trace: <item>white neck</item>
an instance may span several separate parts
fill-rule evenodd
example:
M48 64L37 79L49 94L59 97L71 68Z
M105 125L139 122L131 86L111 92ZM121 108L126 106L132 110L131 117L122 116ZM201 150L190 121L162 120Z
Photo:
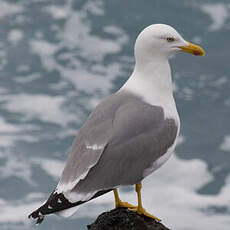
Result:
M171 72L169 64L167 60L163 62L153 62L143 65L143 63L140 65L137 63L131 76L126 83L122 88L123 89L134 92L134 93L139 95L151 101L161 101L170 97L171 99L172 95L172 85Z
M162 61L149 62L145 64L137 62L137 63L131 76L125 84L120 90L126 90L135 94L141 97L146 102L152 105L160 106L164 108L165 112L165 117L178 117L177 112L173 96L173 89L172 85L171 72L168 60Z

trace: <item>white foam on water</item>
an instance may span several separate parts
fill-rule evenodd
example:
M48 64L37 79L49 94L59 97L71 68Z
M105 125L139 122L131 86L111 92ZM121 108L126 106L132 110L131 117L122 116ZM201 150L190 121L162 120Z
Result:
M220 150L228 152L230 152L230 135L226 135L228 136L225 136L223 141L220 146Z
M8 34L8 41L14 45L17 45L24 37L24 35L22 31L18 29L12 29Z
M6 1L2 0L0 3L0 18L3 18L10 15L22 12L23 10L23 8L18 4L12 4Z
M65 127L69 123L67 122L79 121L76 115L69 113L63 108L63 104L65 101L65 96L53 96L42 94L29 94L21 93L23 94L11 95L7 96L7 102L2 106L11 112L23 114L24 116L23 120L26 121L34 119L40 120L44 122L48 122L60 125ZM21 103L17 103L20 101Z
M219 3L206 3L201 6L201 10L211 18L212 22L213 23L209 26L209 30L212 31L217 31L223 28L224 27L226 22L229 17L230 13L230 6L229 4Z
M5 151L0 153L0 159L4 159L4 163L0 165L0 179L10 178L11 177L15 177L19 179L24 181L33 186L36 185L36 182L32 180L32 170L28 160L20 154L16 154L9 151Z
M62 172L64 168L65 162L61 161L62 160L57 160L49 158L34 158L31 160L33 164L38 164L48 175L52 176L55 180L59 180Z

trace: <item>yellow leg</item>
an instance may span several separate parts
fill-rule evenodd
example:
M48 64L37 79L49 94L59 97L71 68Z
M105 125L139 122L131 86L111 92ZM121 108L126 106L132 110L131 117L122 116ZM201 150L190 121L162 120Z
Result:
M115 207L117 208L126 207L124 208L129 208L134 209L132 208L137 208L137 207L133 205L128 203L129 202L124 202L120 200L118 193L118 190L116 188L112 191L114 192L115 202Z
M131 207L131 210L135 211L140 214L152 218L157 221L160 222L161 220L154 216L150 214L144 209L142 205L141 192L142 186L141 182L137 184L136 185L136 189L138 201L138 205L137 208L133 209Z

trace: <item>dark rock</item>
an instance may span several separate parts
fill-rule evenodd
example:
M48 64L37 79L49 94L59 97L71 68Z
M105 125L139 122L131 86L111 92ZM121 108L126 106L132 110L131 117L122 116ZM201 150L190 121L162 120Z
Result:
M126 208L118 208L112 210L108 212L103 213L99 215L95 222L90 225L87 226L89 230L170 230L162 224L148 217L141 215L138 214Z

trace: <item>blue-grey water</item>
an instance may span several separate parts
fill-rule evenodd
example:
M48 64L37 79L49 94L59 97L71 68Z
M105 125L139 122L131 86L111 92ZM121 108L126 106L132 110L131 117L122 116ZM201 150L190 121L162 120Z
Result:
M186 0L182 1L170 0L128 0L124 1L88 0L0 0L0 178L0 230L28 229L57 230L86 229L86 225L92 222L99 213L113 208L113 198L111 193L82 206L72 218L68 219L59 218L53 215L48 217L41 226L37 227L26 216L41 204L55 187L62 170L74 137L90 112L103 97L117 90L130 76L134 64L133 47L137 34L145 27L154 23L164 23L172 25L188 40L201 45L207 52L206 57L197 57L187 54L179 54L171 59L172 72L175 85L175 97L181 120L181 135L175 155L160 169L143 182L143 194L144 206L155 215L162 219L167 226L175 230L226 230L230 229L230 78L230 4L229 0ZM122 190L122 199L135 202L136 198L132 187Z

